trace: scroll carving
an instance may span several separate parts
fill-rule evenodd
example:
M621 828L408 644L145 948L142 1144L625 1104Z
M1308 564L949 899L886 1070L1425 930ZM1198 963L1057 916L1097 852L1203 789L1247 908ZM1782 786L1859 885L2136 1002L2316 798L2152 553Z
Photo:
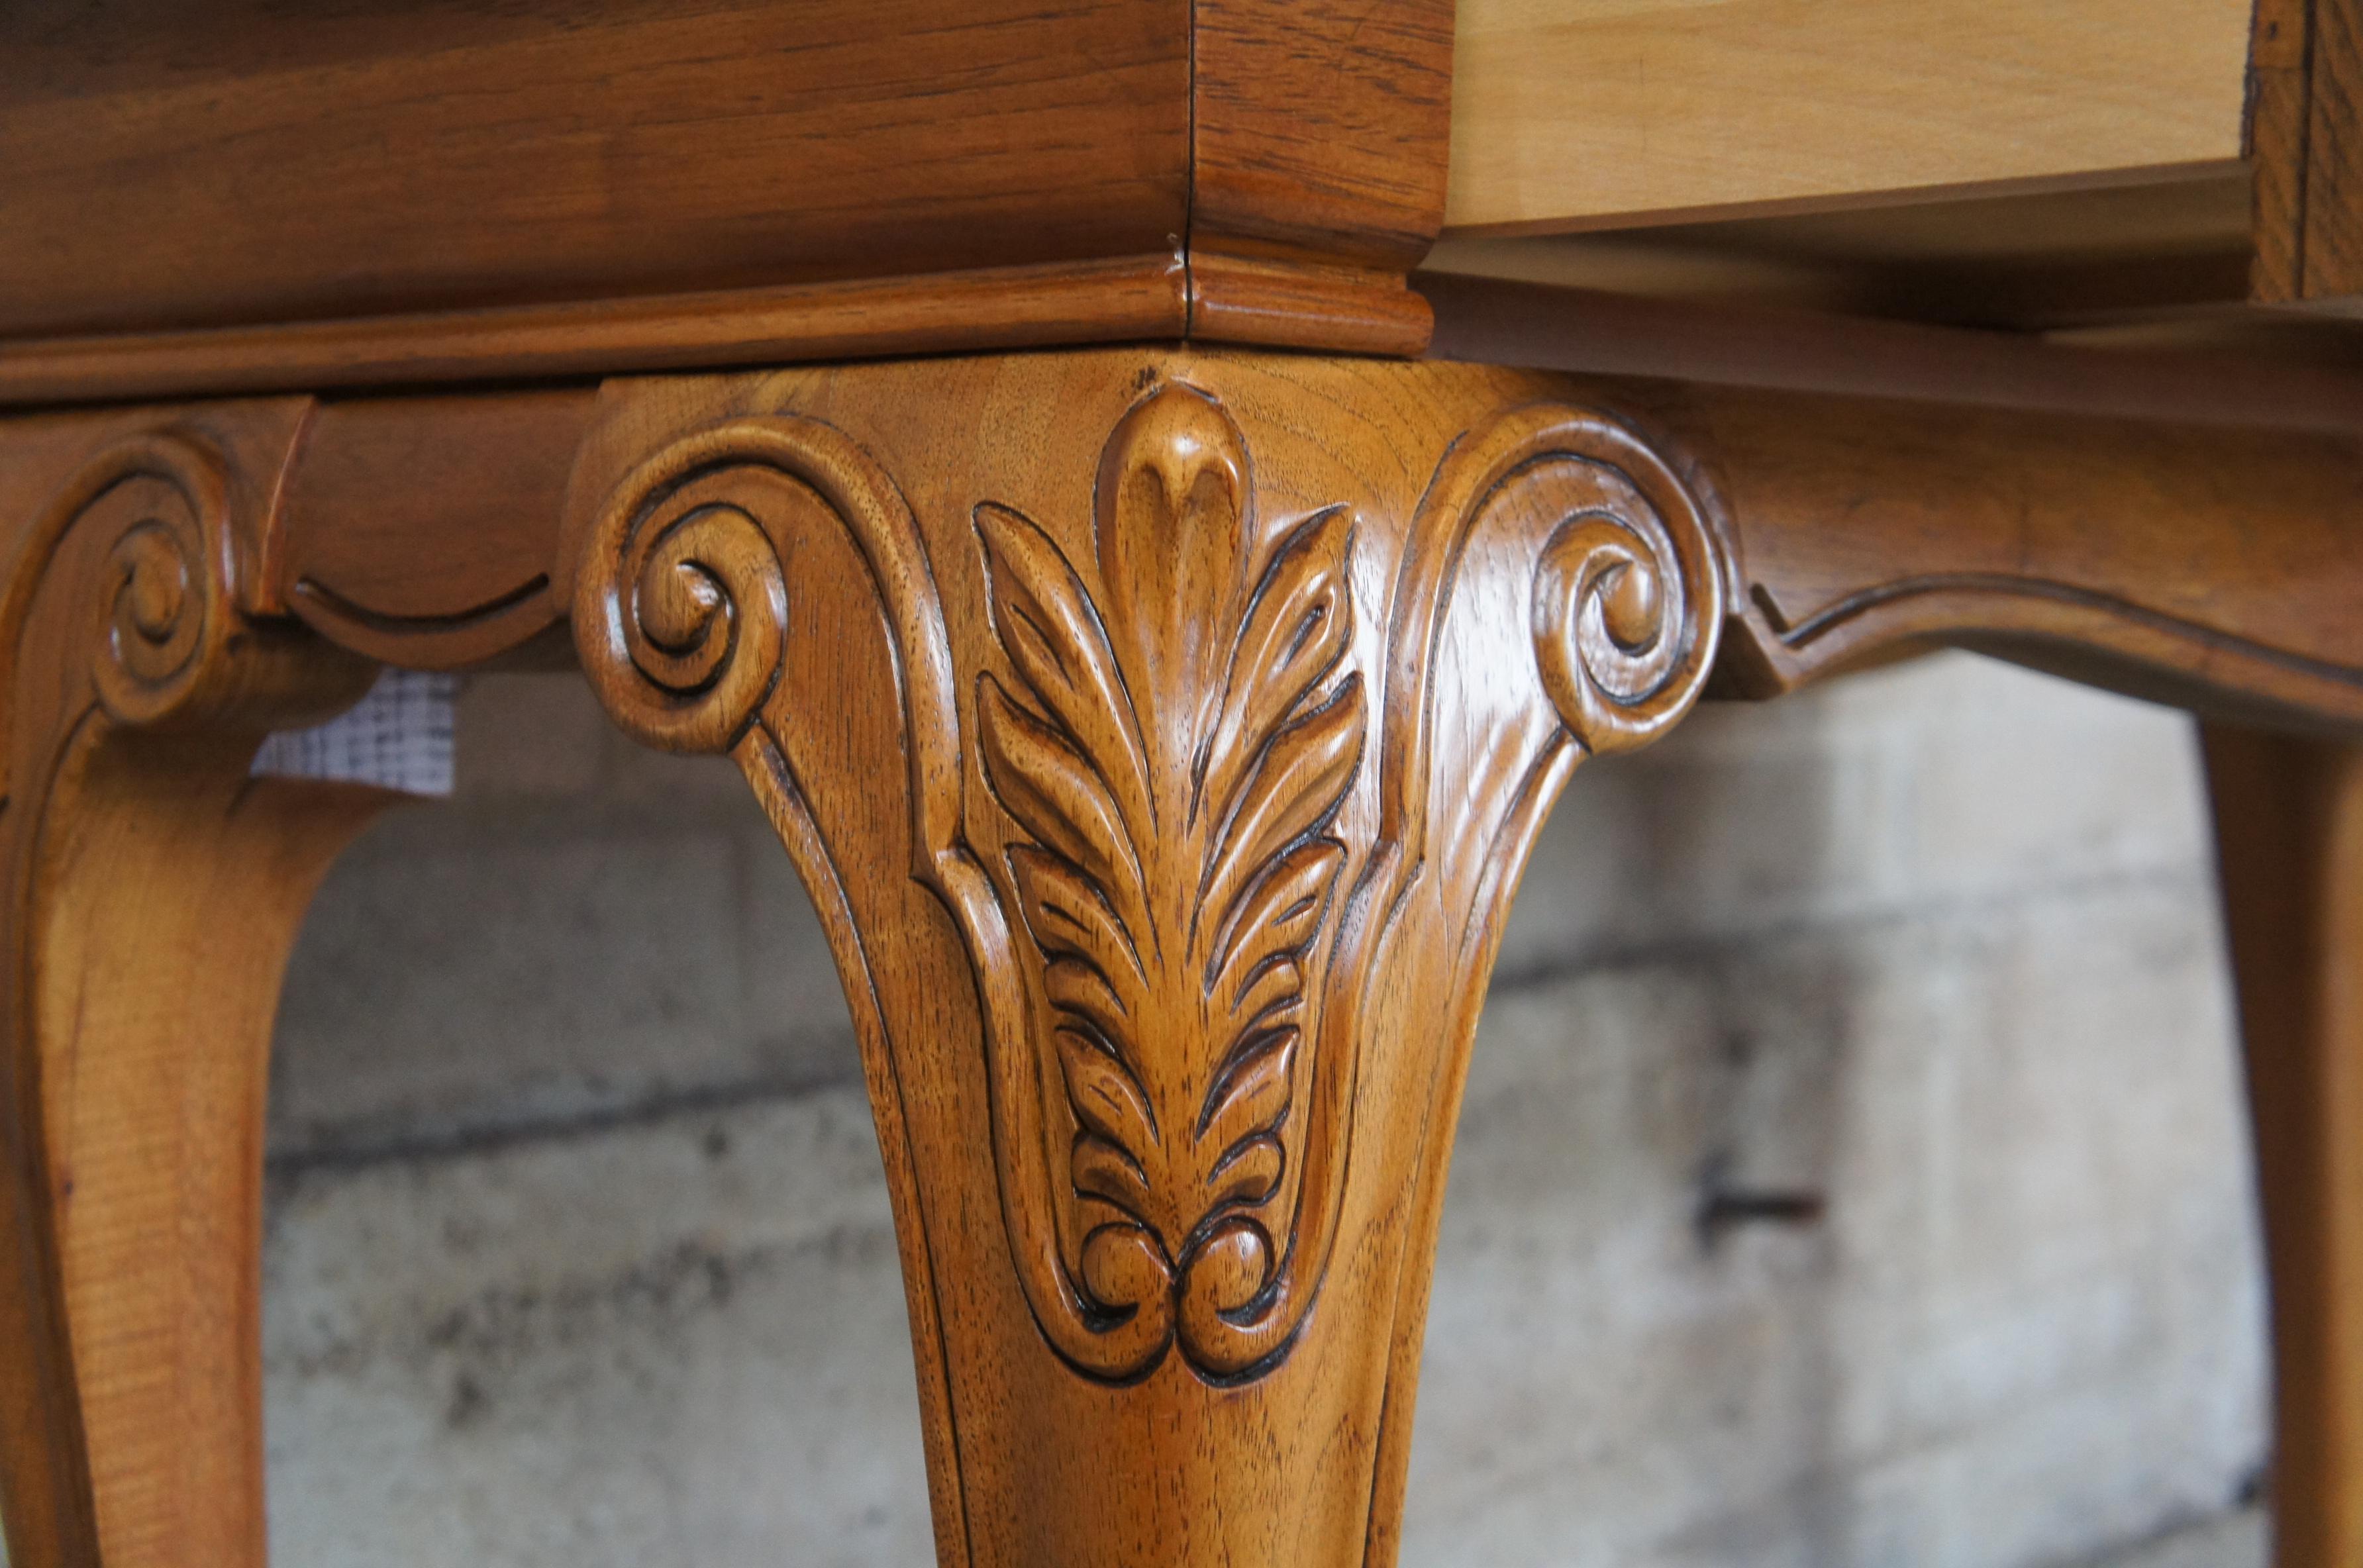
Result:
M232 575L226 476L218 459L192 439L153 433L112 445L83 467L53 499L27 537L0 608L0 646L15 647L24 634L38 592L57 586L51 563L73 534L83 529L111 532L102 578L87 589L103 619L88 635L89 667L95 695L116 720L132 723L157 722L204 698L226 672L223 653L234 632L229 586Z
M248 734L322 718L359 696L372 672L364 661L318 646L295 628L249 621L239 610L239 552L226 462L207 443L194 436L163 430L129 435L100 449L65 482L19 537L0 602L0 647L16 651L17 680L0 695L10 706L0 724L21 740L41 733L61 734L93 701L117 725L184 729L203 725ZM63 712L26 713L23 700L31 691L63 698ZM59 659L70 671L61 686L36 674Z
M1572 738L1592 754L1631 750L1659 737L1689 710L1713 661L1727 594L1721 551L1703 508L1662 456L1624 425L1593 411L1540 403L1508 411L1461 438L1440 462L1414 532L1404 604L1437 618L1426 635L1438 635L1460 557L1490 517L1537 508L1548 525L1531 593L1533 650L1544 687ZM1425 657L1419 637L1403 642L1403 657Z
M262 1532L261 1391L253 1375L253 1255L241 1247L261 1168L261 1112L271 999L312 878L381 802L369 793L249 787L248 766L265 731L324 719L366 690L372 666L241 609L241 547L262 525L249 504L285 457L285 407L227 405L167 427L139 429L121 414L89 414L91 451L30 513L9 521L0 609L0 992L7 996L0 1108L10 1223L0 1253L0 1397L13 1415L0 1439L0 1509L19 1561L94 1562L143 1550L189 1562L242 1559ZM0 455L46 460L39 440Z
M924 516L855 436L800 414L743 415L674 440L615 488L590 531L575 592L577 639L612 711L656 745L733 753L780 821L793 811L777 676L796 597L849 587L794 580L793 536L815 500L857 546L893 649L916 876L953 918L981 1009L993 1162L1008 1254L1037 1326L1062 1362L1095 1383L1148 1378L1170 1354L1215 1385L1256 1381L1282 1363L1308 1321L1341 1235L1368 1035L1409 1027L1382 981L1391 943L1462 938L1403 925L1422 878L1458 932L1492 928L1489 895L1574 757L1642 744L1677 719L1702 685L1723 611L1723 570L1703 513L1667 464L1614 421L1558 404L1516 407L1449 441L1415 508L1366 524L1356 494L1270 508L1240 423L1222 398L1183 380L1153 376L1108 428L1084 505L1065 512L1001 500L989 481L937 481L960 512ZM1463 683L1481 667L1503 718L1437 712L1444 668ZM982 600L946 602L944 581L975 582ZM1437 769L1459 769L1450 798L1429 801Z

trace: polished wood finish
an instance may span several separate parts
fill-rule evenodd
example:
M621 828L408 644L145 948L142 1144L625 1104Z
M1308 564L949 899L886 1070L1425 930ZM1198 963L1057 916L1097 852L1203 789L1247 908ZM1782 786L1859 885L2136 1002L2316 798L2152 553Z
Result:
M2219 714L2346 724L2363 723L2363 533L2354 525L2363 485L2363 380L2338 372L2241 365L2191 356L2113 354L1878 324L1825 327L1774 316L1680 311L1524 289L1447 284L1436 289L1442 348L1483 359L1520 348L1532 361L1629 372L1645 367L1698 379L1673 386L1630 382L1607 396L1647 415L1696 456L1703 485L1728 521L1741 574L1720 690L1759 698L1916 647L1965 645L2085 680Z
M2342 301L2341 309L2363 308L2351 303L2363 294L2363 6L2355 0L2312 0L2305 169L2302 300L2311 304Z
M2255 299L2269 303L2291 302L2303 297L2304 230L2313 0L2257 0L2252 27L2248 155L2254 172L2251 220L2253 256L2249 290Z
M760 361L1068 344L1110 338L1180 337L1188 329L1191 278L1179 252L1102 262L982 269L960 273L601 301L575 301L362 318L0 342L0 403L39 404L156 395L395 387ZM1374 343L1370 321L1325 293L1318 302L1349 350L1415 348L1426 330L1424 313L1409 338L1392 322L1402 314L1400 293L1373 289L1359 272L1348 281L1384 305Z
M250 780L248 760L269 727L320 717L360 694L371 667L303 635L249 620L250 567L294 425L285 405L246 405L177 419L128 416L31 426L0 435L0 513L7 527L0 617L6 802L0 819L8 1069L0 1078L7 1219L0 1239L0 1500L15 1563L261 1563L263 1526L258 1316L262 1113L268 1038L282 966L309 889L336 849L391 797L362 789Z
M0 23L0 203L22 240L0 248L0 335L20 337L320 319L1170 253L1187 224L1191 98L1189 7L1176 0L971 0L952 14L929 0L726 0L688 8L645 0L491 5L400 0L392 5L300 9L257 0L185 7L128 0L72 5L36 0Z
M2363 723L2363 617L2355 613L2363 553L2355 508L2363 493L2363 458L2348 436L2291 430L2119 422L1875 400L1703 392L1690 404L1742 540L1747 594L1731 674L1735 689L1761 696L1888 656L1896 646L1969 646L2088 681L2211 712Z
M1445 206L1453 69L1454 0L1195 0L1192 27L1192 150L1188 240L1193 271L1211 256L1268 256L1359 267L1399 281L1433 243Z
M2238 990L2272 1286L2276 1413L2271 1496L2278 1568L2335 1568L2363 1561L2363 751L2357 745L2210 726L2205 736L2225 920Z
M1156 347L617 381L596 387L61 413L0 425L0 492L30 536L68 541L48 572L15 578L24 605L96 628L95 565L128 550L119 602L134 628L173 625L140 522L189 493L239 632L223 668L294 652L321 701L367 661L335 660L295 625L368 659L465 667L519 652L567 617L589 678L617 718L661 745L731 755L810 886L847 979L896 1204L943 1562L1385 1562L1392 1557L1434 1232L1466 1043L1525 845L1568 770L1672 723L1702 686L1764 696L1834 671L1938 643L1980 647L2214 712L2363 731L2363 565L2345 509L2363 491L2363 389L2333 372L2109 354L1871 324L1814 330L1535 292L1436 293L1446 347L1498 358L1514 349L1578 368L1496 368ZM31 630L8 646L39 693L96 690L45 796L13 801L32 844L88 843L66 861L36 857L13 950L39 977L9 1144L21 1161L23 1282L0 1370L32 1419L0 1435L19 1561L38 1568L155 1560L105 1546L251 1533L250 1278L243 1231L161 1261L121 1236L148 1234L159 1189L216 1216L247 1196L264 981L338 817L314 838L237 782L259 712L234 701L203 723L110 707L104 689L56 683L90 640ZM163 942L223 984L208 1035L233 1044L186 1080L155 1070L139 1018L112 1027L75 1079L94 1097L50 1110L45 1019L127 970L134 941ZM201 1105L213 1142L183 1145L161 1190L86 1137L65 1208L50 1177L59 1127ZM107 1285L139 1268L185 1269L164 1295L221 1303L191 1340L92 1328L151 1298ZM172 1470L139 1435L159 1407L200 1408L212 1440ZM159 912L105 891L162 880L196 890ZM279 911L248 928L197 918L225 896ZM2318 1427L2283 1475L2338 1474ZM2335 1311L2320 1286L2280 1282L2292 1313ZM128 1219L76 1231L94 1200Z
M650 744L737 759L821 909L860 1028L904 1249L942 1562L1336 1565L1392 1561L1433 1236L1465 1056L1509 896L1540 816L1581 757L1643 744L1678 719L1703 681L1722 619L1723 561L1694 495L1646 442L1532 378L1470 368L1123 350L610 386L569 506L574 633L592 684L623 725Z
M416 396L331 402L308 408L261 563L261 613L297 615L332 639L375 660L412 668L448 668L484 663L557 625L565 611L550 591L551 537L573 462L596 403L593 389L581 388L485 396Z
M1476 1010L1531 834L1577 763L1662 734L1704 689L1753 697L1938 644L1975 647L2183 705L2346 739L2210 739L2270 1213L2280 1353L2283 1568L2359 1561L2350 1071L2363 725L2363 382L2348 372L1742 315L1408 275L1435 239L1654 226L1626 248L1620 286L1716 293L1668 258L1868 276L1867 291L1798 296L1858 311L2054 323L2246 298L2342 309L2362 199L2348 173L2363 0L2261 0L2247 143L2247 0L1784 1L1270 0L402 0L363 7L39 1L0 20L0 404L282 394L0 420L0 944L11 989L0 1098L0 1507L18 1568L259 1565L262 1529L255 1296L263 1050L278 970L313 878L384 796L247 778L258 737L349 700L378 661L435 669L544 656L565 632L607 709L648 743L735 758L813 893L852 1002L897 1218L942 1562L1346 1565L1392 1561L1443 1175Z
M311 894L329 861L396 796L362 786L243 778L246 745L221 746L145 746L123 756L96 746L62 768L42 817L39 878L27 919L39 968L29 987L35 1019L16 1042L38 1053L50 1159L49 1193L63 1311L39 1349L13 1337L9 1353L60 1358L59 1327L70 1343L71 1364L49 1373L39 1398L28 1421L7 1433L6 1507L15 1562L77 1561L89 1528L106 1563L263 1562L263 1444L259 1340L262 1128L268 1049L284 962ZM38 1447L67 1462L46 1477L49 1496L27 1496L44 1478L19 1456Z
M180 12L135 0L41 5L0 18L0 204L25 242L0 245L0 403L354 386L1148 338L1207 338L1400 355L1426 342L1426 311L1403 283L1443 217L1451 49L1450 0L1307 5L1286 0L992 0L948 14L932 0L732 0L688 11L638 0L512 6L415 0L371 10L290 14L264 0Z
M1853 0L1843 6L1780 0L1461 0L1458 22L1448 226L1462 233L1566 233L1797 210L1895 204L1942 194L2150 182L2237 166L2242 157L2251 0Z
M1952 330L1909 323L1649 299L1478 277L1423 272L1414 280L1436 313L1432 357L1580 373L2161 423L2313 431L2363 437L2363 375L2336 364L2169 347L2105 348L2026 335Z
M2217 711L2349 715L2362 648L2345 606L2358 548L2347 516L2363 436L2363 378L2332 370L2204 356L2071 348L1984 334L1659 304L1463 279L1423 277L1438 318L1438 352L1482 363L1514 359L1576 373L1550 384L1650 426L1681 450L1738 549L1737 635L1724 682L1761 696L1911 645L1962 640ZM415 668L458 668L507 653L553 625L565 608L550 591L559 502L594 412L592 388L458 395L278 401L282 419L303 427L270 527L259 612L299 614L327 636L372 658Z
M2254 193L2247 164L2155 181L2081 189L1961 193L1889 204L1734 216L1566 235L1474 236L1448 233L1424 263L1427 271L1496 277L1703 304L1751 305L1958 326L2052 330L2161 320L2255 316L2242 308L2250 293Z

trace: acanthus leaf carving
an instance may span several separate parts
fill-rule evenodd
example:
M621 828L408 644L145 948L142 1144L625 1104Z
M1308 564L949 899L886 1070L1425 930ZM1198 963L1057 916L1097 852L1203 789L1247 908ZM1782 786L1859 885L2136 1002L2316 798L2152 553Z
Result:
M1579 756L1641 745L1681 717L1703 684L1722 613L1724 564L1702 504L1647 442L1602 414L1552 402L1505 407L1448 439L1419 498L1373 486L1375 522L1337 499L1287 513L1265 505L1244 435L1222 400L1185 381L1150 379L1102 441L1086 508L1017 507L963 475L932 476L919 509L850 431L797 413L738 414L672 440L616 485L583 539L575 632L612 711L657 745L732 752L788 838L810 834L783 738L821 689L779 685L799 529L841 526L860 574L796 581L793 593L874 595L890 646L913 875L950 913L979 1008L993 1173L1010 1264L1041 1336L1069 1368L1102 1384L1138 1383L1174 1355L1203 1381L1237 1386L1279 1367L1304 1331L1337 1249L1373 1222L1347 1205L1370 1053L1388 1065L1381 1114L1398 1117L1404 1051L1448 1064L1464 1038L1500 906L1541 812ZM948 613L936 569L964 546L982 600ZM830 852L808 837L799 865L830 886Z
M1281 1199L1290 1169L1290 1119L1325 971L1318 950L1349 855L1334 822L1361 769L1370 717L1361 677L1350 664L1352 517L1340 506L1265 531L1254 505L1243 441L1219 403L1188 387L1167 386L1135 406L1109 437L1095 491L1096 597L1046 531L1016 511L987 502L973 515L987 565L992 621L1015 690L990 672L976 682L982 766L993 797L1016 832L1002 858L1036 960L1037 989L1075 1131L1068 1168L1082 1231L1077 1272L1089 1311L1116 1322L1149 1317L1204 1374L1232 1377L1255 1364L1209 1324L1243 1309L1271 1284L1290 1236ZM1125 1376L1137 1367L1103 1364L1091 1370Z

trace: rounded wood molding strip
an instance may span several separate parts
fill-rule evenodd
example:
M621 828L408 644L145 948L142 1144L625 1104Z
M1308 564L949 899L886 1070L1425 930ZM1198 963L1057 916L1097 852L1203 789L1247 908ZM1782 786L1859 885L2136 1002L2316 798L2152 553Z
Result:
M0 406L222 394L545 380L594 375L1015 348L1193 339L1393 356L1417 355L1429 340L1431 311L1397 272L1177 252L1092 262L649 298L582 301L379 317L0 343Z
M926 276L639 298L592 300L376 317L0 343L0 405L594 376L604 373L1177 337L1186 330L1189 290L1180 257L1166 253L1077 265L995 269Z

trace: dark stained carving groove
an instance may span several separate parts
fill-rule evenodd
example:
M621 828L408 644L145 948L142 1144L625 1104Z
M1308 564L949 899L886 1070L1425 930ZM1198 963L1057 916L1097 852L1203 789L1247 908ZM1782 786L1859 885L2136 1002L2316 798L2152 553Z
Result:
M2102 592L2055 581L2000 574L1967 572L1918 575L1863 590L1792 622L1781 611L1770 591L1758 583L1749 595L1784 646L1801 650L1889 607L1948 595L2047 602L2085 611L2102 618L2275 666L2304 676L2363 689L2363 670L2291 651ZM1972 621L1958 625L1932 624L1931 635L1982 630Z
M544 572L488 601L448 613L402 615L358 603L313 577L299 578L288 593L288 603L297 617L325 639L388 665L420 669L459 668L485 661L524 645L561 620L561 609L549 593L550 579Z
M439 635L464 630L504 617L549 591L550 580L547 572L538 573L516 587L479 604L454 612L427 614L405 614L376 610L359 603L310 576L300 579L294 586L294 594L316 604L325 613L361 627L388 635Z

